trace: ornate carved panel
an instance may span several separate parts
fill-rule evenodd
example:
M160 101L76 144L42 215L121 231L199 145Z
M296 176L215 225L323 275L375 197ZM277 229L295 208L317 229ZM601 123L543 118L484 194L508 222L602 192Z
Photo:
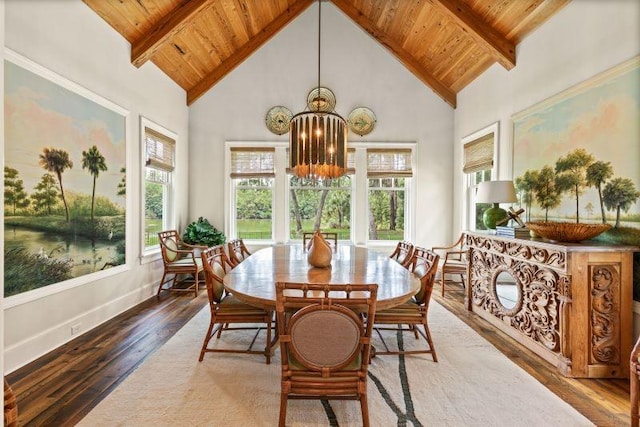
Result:
M543 264L547 267L554 267L562 270L566 270L566 263L567 257L564 251L548 248L535 246L530 244L523 244L521 240L516 239L510 240L501 240L475 235L467 235L467 245L471 247L476 247L485 250L504 254L516 259Z
M620 321L619 317L620 309L618 306L620 283L619 267L612 265L590 265L591 291L591 331L591 354L593 362L609 364L620 362L620 345L619 336Z
M560 296L567 292L569 279L551 269L522 261L508 254L502 254L473 250L470 271L472 304L491 314L553 352L560 352L560 327L559 318ZM495 277L502 271L507 271L515 278L521 290L521 299L516 305L517 310L506 310L497 299L494 288ZM491 249L502 248L506 253L512 246L500 241L497 245L491 245ZM525 251L518 251L516 256L521 256Z

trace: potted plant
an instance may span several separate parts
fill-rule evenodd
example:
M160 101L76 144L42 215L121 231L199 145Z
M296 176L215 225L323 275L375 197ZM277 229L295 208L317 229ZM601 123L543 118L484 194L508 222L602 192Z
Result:
M223 232L217 229L206 219L200 216L198 220L188 224L183 233L182 240L186 243L194 245L200 245L210 247L225 243L226 238Z

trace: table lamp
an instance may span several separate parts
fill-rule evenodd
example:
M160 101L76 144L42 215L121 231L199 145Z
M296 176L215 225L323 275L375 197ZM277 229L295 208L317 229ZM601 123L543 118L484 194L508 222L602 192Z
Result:
M483 222L487 229L495 229L498 222L507 216L506 211L499 207L499 203L512 203L517 201L514 184L512 180L499 180L495 181L485 181L480 183L477 188L476 198L476 202L481 203L491 203L494 205L483 213Z

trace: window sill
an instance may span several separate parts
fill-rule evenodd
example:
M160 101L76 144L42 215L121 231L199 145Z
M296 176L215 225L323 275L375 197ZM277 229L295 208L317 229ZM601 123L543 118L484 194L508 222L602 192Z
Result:
M151 263L161 259L162 258L161 253L159 248L157 248L152 250L145 252L139 257L140 261L140 265L143 265Z

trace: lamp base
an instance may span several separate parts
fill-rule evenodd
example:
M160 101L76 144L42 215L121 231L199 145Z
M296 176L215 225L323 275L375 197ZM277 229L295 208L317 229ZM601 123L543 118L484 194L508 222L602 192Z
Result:
M507 214L505 210L499 207L498 203L494 203L493 207L489 208L484 212L483 217L483 223L487 229L496 229L496 223L501 220L505 218Z

